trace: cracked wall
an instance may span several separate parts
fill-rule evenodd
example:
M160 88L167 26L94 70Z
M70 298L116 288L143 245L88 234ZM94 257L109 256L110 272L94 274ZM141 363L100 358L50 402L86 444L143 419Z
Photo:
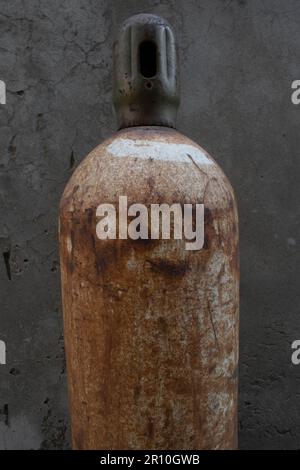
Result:
M111 103L111 54L113 35L122 20L135 13L150 12L162 15L174 26L179 44L182 101L177 128L198 142L216 158L230 179L236 191L240 210L241 258L240 439L240 448L297 448L300 444L300 414L298 405L300 372L290 361L290 344L300 336L298 315L299 241L299 185L297 180L300 112L290 101L290 83L299 77L300 8L297 1L225 0L110 1L102 0L29 0L0 1L0 77L7 85L7 105L0 105L0 201L1 213L0 236L0 268L1 296L0 339L5 341L7 349L7 365L0 365L0 449L70 448L57 241L58 204L63 189L73 170L89 151L115 129Z

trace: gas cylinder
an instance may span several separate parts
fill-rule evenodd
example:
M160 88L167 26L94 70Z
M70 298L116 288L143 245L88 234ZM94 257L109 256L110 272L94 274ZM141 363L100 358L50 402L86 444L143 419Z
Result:
M231 185L214 159L196 143L174 129L178 104L177 54L173 30L168 23L158 16L144 14L131 17L121 27L114 49L114 75L113 98L119 130L93 150L76 169L66 187L60 203L60 245L64 330L73 449L233 449L237 447L237 389L239 298L238 225L235 197Z

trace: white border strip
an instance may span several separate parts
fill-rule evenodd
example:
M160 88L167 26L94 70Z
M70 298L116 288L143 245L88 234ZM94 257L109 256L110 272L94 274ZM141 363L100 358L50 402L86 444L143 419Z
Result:
M186 144L167 143L165 142L145 140L117 139L107 147L108 152L115 157L122 158L131 157L135 158L156 160L183 163L195 163L201 165L209 165L213 163L204 152L194 146Z

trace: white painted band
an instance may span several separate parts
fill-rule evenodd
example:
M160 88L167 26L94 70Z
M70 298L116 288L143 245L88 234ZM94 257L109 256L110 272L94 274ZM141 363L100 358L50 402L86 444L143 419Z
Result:
M115 139L106 149L115 157L135 157L143 159L150 159L174 162L195 163L201 165L209 165L213 163L204 152L191 145L185 144L167 143L158 141L142 140L120 139Z

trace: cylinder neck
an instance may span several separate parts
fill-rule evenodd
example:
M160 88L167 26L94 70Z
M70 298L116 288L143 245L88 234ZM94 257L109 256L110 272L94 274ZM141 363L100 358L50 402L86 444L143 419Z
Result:
M158 16L147 14L141 14L129 18L122 26L117 40L114 47L114 105L119 129L134 126L162 126L175 127L177 110L179 104L178 83L176 70L177 66L175 41L173 32L168 23Z

